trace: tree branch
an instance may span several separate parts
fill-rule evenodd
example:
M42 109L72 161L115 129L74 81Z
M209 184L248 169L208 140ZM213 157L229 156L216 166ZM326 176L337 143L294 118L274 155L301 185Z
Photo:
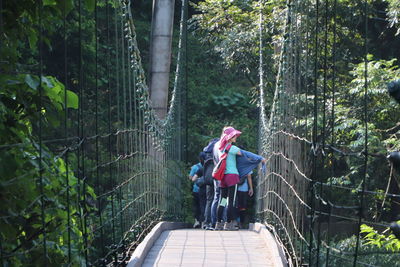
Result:
M381 130L379 129L376 131L383 132L386 134L392 135L393 134L398 133L396 132L400 130L400 122L399 122L393 127L385 130Z

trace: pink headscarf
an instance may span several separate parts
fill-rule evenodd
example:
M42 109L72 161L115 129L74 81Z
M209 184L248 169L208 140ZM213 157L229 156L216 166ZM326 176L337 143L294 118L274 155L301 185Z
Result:
M232 127L229 127L225 129L221 138L220 143L219 150L221 150L222 151L225 147L229 140L236 136L240 136L241 134L241 132L237 130Z

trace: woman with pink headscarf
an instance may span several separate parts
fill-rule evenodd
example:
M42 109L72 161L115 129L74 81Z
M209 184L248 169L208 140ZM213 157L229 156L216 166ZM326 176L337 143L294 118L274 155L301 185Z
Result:
M241 134L241 132L237 130L232 127L228 127L224 129L223 134L220 141L215 145L219 145L218 149L220 153L219 154L223 153L229 148L228 155L226 161L226 167L225 174L223 178L220 183L221 193L217 210L217 220L215 230L233 230L234 209L233 205L234 201L236 188L235 187L239 182L239 174L238 170L236 166L236 156L241 154L240 150L236 145L232 145ZM225 207L228 207L227 214L227 220L224 226L222 221L223 213Z

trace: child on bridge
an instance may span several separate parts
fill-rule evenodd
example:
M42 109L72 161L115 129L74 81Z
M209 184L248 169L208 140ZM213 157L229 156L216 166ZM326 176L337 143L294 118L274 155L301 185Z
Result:
M197 175L196 175L202 168L204 160L204 154L202 151L199 155L199 163L196 164L192 166L189 175L189 179L194 182L192 190L193 202L193 211L195 219L195 224L194 222L193 228L197 228L201 226L201 221L202 223L204 219L205 199L205 188L200 186L195 182Z

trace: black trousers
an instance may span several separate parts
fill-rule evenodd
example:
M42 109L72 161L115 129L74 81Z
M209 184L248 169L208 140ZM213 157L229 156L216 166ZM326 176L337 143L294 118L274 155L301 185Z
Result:
M205 213L204 215L205 219L205 223L210 224L212 220L211 217L211 209L214 196L214 185L206 185L206 196Z
M206 200L206 189L204 185L202 188L201 186L199 192L192 192L193 200L193 214L196 220L200 222L203 222L204 220L204 216Z
M205 186L201 186L199 190L199 203L200 211L199 222L203 222L205 217L204 218L205 213L206 197L206 186L204 185Z
M224 208L225 206L223 202L224 200L225 202L228 197L227 210L227 222L231 222L234 218L235 220L234 201L236 188L236 185L224 188L221 188L221 192L220 196L219 203L217 210L217 222L221 222L222 221Z

